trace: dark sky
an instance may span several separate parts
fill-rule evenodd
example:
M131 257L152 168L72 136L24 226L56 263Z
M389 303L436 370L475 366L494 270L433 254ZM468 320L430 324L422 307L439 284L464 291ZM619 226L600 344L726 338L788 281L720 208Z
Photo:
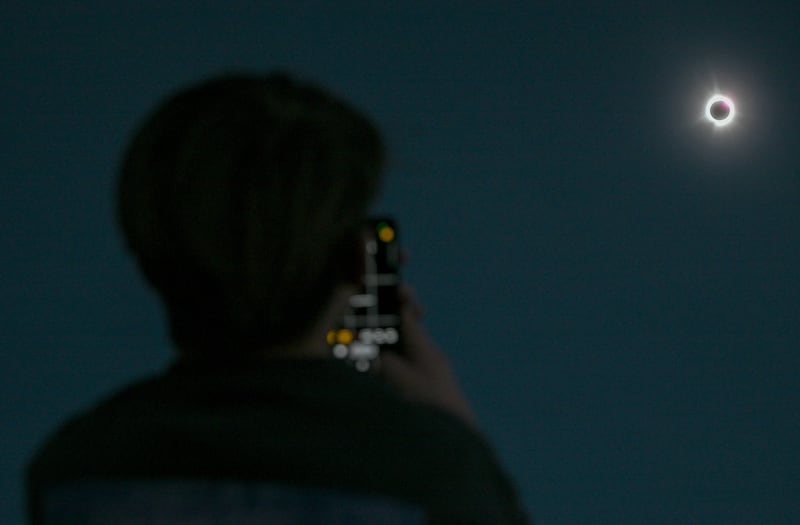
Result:
M137 274L114 225L112 194L119 152L138 121L165 93L213 73L237 69L285 69L330 87L372 116L384 131L393 157L384 194L376 209L396 215L411 257L405 274L427 307L426 325L449 355L499 455L516 480L525 504L540 524L794 524L800 514L800 277L800 107L800 11L795 2L755 2L635 2L397 2L405 7L375 7L383 2L216 2L180 2L72 2L0 2L0 241L0 311L2 446L0 465L0 523L21 524L21 467L58 422L129 381L163 368L171 356L159 305ZM735 99L737 119L721 131L702 119L704 102L717 88Z

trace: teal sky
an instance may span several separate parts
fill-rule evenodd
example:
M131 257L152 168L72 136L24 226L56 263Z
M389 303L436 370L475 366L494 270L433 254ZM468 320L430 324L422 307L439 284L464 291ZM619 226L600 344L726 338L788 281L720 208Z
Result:
M378 7L372 2L75 2L2 2L0 40L0 175L0 403L4 452L0 457L0 523L22 524L21 469L35 448L62 419L137 377L160 370L172 358L159 304L137 274L114 225L112 193L120 150L139 121L164 94L203 77L224 71L285 69L329 87L371 115L384 132L392 155L387 184L376 209L396 216L411 258L404 273L426 305L426 325L451 358L484 427L538 524L747 523L790 525L800 513L800 462L796 451L800 438L800 174L797 95L800 91L800 12L794 2L725 3L515 2L404 2L402 7ZM717 90L735 99L737 119L722 131L703 120L704 102Z

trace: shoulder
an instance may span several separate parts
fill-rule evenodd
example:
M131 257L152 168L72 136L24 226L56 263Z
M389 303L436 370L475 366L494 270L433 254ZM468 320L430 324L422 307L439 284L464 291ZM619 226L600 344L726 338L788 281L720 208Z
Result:
M408 402L377 378L331 363L287 363L258 370L214 371L176 370L132 384L64 424L41 449L30 466L30 478L33 484L85 477L159 477L279 480L376 492L419 504L443 515L494 515L509 505L512 498L511 487L485 439L455 417L434 407Z

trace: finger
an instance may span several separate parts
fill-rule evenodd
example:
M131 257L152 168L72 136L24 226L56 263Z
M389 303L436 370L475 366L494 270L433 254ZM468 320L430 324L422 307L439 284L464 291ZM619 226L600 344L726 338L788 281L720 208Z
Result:
M420 319L424 313L424 309L417 299L415 289L407 284L401 283L398 288L398 296L402 310L410 307L411 311L416 319Z
M415 291L412 286L405 283L400 283L398 286L398 296L402 302L407 302L415 299Z
M401 352L403 357L412 364L426 366L431 360L431 355L435 354L438 350L435 344L432 340L421 322L419 312L410 304L406 304L401 311Z

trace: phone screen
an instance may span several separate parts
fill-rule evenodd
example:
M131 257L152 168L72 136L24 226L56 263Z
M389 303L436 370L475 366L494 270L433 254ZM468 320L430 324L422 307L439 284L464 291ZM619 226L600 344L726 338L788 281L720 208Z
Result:
M397 225L390 217L370 218L366 225L364 275L359 291L350 298L349 308L338 327L328 332L327 339L334 357L349 361L358 371L369 371L382 351L398 349L400 342L400 322L398 293L400 258L400 248Z

